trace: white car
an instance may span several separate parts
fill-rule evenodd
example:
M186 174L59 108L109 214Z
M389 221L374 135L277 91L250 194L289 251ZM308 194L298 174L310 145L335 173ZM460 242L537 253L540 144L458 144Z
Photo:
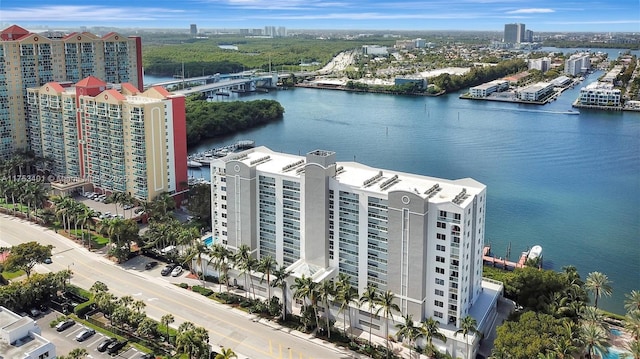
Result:
M183 268L181 266L177 266L172 270L171 275L172 277L176 277L180 275L183 271Z

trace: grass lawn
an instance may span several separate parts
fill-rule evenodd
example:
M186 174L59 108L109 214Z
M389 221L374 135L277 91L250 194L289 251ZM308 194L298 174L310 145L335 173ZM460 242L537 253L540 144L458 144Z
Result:
M14 279L26 274L24 270L19 270L14 272L4 271L3 270L2 275L5 279L10 280Z
M85 231L84 237L85 235L85 241L88 240L92 243L92 247L95 248L100 248L109 243L109 239L105 237L99 235L85 230L84 233ZM78 238L82 238L82 230L77 230L71 229L70 234Z

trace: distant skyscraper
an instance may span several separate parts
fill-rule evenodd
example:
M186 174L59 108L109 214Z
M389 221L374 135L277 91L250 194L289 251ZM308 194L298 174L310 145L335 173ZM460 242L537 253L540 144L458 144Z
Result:
M197 26L196 24L191 24L190 27L190 35L193 36L197 36L198 33Z
M532 30L526 30L525 33L525 42L533 42L533 38L534 34Z
M516 23L512 24L505 24L504 31L504 42L513 44L518 43L525 42L525 24Z
M141 41L140 37L128 37L112 32L100 37L87 32L68 34L64 36L56 35L53 40L42 34L31 33L23 28L14 25L0 32L0 158L8 158L15 150L28 148L30 136L27 109L28 105L26 100L27 88L40 86L53 81L62 82L66 81L77 82L89 76L95 76L109 83L131 83L139 89L143 87Z

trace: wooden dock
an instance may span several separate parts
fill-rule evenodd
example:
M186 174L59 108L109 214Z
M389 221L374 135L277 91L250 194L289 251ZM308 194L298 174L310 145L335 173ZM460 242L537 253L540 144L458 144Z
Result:
M483 262L486 264L490 264L494 267L502 267L503 269L507 269L524 268L527 258L528 252L523 252L517 262L510 261L505 258L497 257L491 255L491 247L486 245L483 249Z

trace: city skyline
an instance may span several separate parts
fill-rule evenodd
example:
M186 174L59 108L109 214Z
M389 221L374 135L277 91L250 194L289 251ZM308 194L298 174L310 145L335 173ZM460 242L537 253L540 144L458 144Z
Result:
M187 32L190 24L197 24L199 29L252 28L267 26L284 26L291 29L382 30L458 30L501 31L506 23L527 23L527 29L539 32L553 31L566 32L640 32L640 3L636 0L623 0L613 3L596 0L560 3L549 0L542 0L534 3L517 0L438 0L426 2L412 1L369 0L365 1L343 0L328 1L312 0L218 0L189 0L182 2L154 2L143 0L133 3L121 0L92 2L89 6L70 0L60 0L54 6L42 0L31 0L20 2L10 0L3 3L2 25L18 24L25 27L35 27L46 26L52 29L65 29L69 27L96 26L151 28L184 28Z

